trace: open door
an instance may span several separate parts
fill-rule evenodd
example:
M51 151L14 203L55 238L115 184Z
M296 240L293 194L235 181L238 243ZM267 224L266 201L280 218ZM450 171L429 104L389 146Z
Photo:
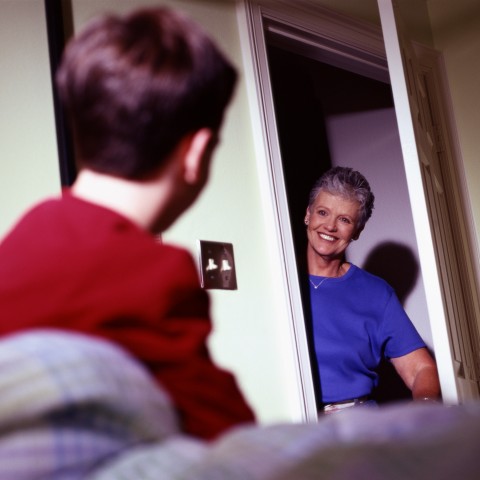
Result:
M239 19L250 100L253 107L254 137L268 202L277 221L278 257L288 289L288 298L292 323L291 340L296 354L298 385L303 401L303 420L316 420L315 386L310 364L308 338L298 280L298 268L292 236L291 222L280 149L267 52L267 40L285 48L293 41L303 50L304 55L327 61L332 64L379 80L390 76L399 134L423 281L434 350L439 372L444 402L451 403L478 397L478 366L476 360L475 346L478 342L478 333L473 321L480 316L475 279L465 277L465 262L472 254L467 245L459 247L460 223L466 224L457 203L452 213L451 191L456 189L439 155L438 134L428 114L435 114L428 76L423 69L419 76L415 69L413 51L405 46L401 48L391 0L378 0L383 30L374 26L343 16L313 2L302 2L302 7L291 1L244 0L238 3ZM408 50L408 60L403 61L402 56Z
M378 0L379 7L396 113L416 234L424 280L434 346L444 400L450 403L455 403L468 398L479 398L479 370L475 345L478 341L478 333L475 321L475 300L465 279L465 272L462 266L464 251L459 233L460 229L455 225L444 182L446 171L442 156L443 150L435 116L434 97L430 95L428 78L422 73L411 43L405 35L397 5L394 0Z

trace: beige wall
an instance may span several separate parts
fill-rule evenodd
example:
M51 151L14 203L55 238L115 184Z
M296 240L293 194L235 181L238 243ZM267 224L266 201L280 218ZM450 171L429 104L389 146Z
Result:
M60 188L60 182L57 156L47 41L43 1L37 0L1 0L0 5L0 210L0 235L7 230L28 205L46 195L57 193Z

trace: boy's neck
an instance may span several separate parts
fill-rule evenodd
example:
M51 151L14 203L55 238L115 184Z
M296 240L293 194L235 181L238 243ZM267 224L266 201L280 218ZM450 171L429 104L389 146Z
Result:
M167 201L167 190L159 178L151 180L133 181L100 173L87 169L82 169L79 173L76 180L71 189L73 195L77 197L112 210L126 217L143 229L151 231L156 229L158 221L159 213L162 209L162 205Z

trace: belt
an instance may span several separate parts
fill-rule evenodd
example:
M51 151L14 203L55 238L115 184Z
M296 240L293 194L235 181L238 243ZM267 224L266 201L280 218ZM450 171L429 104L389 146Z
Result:
M356 398L350 399L324 404L321 410L325 413L332 413L336 411L360 405L365 403L370 400L370 396L363 396Z

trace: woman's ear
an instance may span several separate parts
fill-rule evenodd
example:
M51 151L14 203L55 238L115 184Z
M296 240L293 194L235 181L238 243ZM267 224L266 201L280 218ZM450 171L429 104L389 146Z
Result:
M183 157L183 176L186 183L193 185L200 182L204 182L206 174L208 170L211 154L213 153L212 144L214 137L213 131L207 128L203 128L186 137L184 140L186 142Z
M307 207L305 217L304 219L305 225L308 225L310 220L310 211L309 207Z

